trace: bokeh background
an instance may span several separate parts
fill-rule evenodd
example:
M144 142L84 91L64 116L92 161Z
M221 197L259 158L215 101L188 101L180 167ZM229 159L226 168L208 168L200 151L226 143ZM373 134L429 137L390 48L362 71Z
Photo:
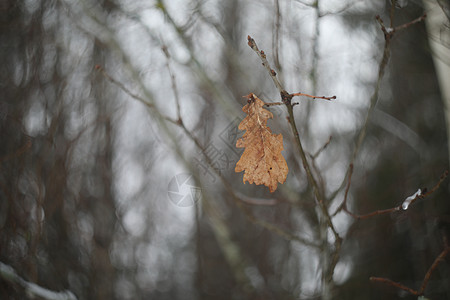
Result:
M450 231L449 179L432 194L413 203L410 208L357 221L342 210L331 219L343 241L340 251L336 251L334 237L326 226L305 173L283 106L271 106L274 119L268 122L274 133L284 134L284 154L290 170L287 181L272 194L263 186L242 184L242 174L233 172L242 150L235 148L236 139L243 134L236 128L243 116L244 96L253 92L266 102L280 102L280 95L258 57L247 45L247 35L251 35L267 57L287 91L338 97L332 101L295 98L294 111L301 139L327 207L331 215L343 201L350 161L355 165L347 200L349 210L359 215L397 206L420 188L432 188L449 165L446 105L450 74L443 71L449 64L449 6L447 1L291 0L184 0L148 1L126 0L2 0L0 6L0 262L13 268L20 277L51 291L70 291L79 299L418 299L402 290L368 280L371 276L384 277L418 290L429 267L446 246ZM433 272L424 295L431 299L450 299L450 266L448 256ZM390 58L378 88L379 70L385 39L375 16L380 15L388 29L418 19L425 11L430 18L396 33L390 41ZM20 283L9 280L3 272L0 278L0 299L24 299L33 297ZM378 90L367 124L365 120L374 91ZM331 277L327 278L333 256L338 258ZM359 149L356 144L362 129L366 133ZM433 44L443 46L444 52L438 52ZM434 10L444 18L431 17Z

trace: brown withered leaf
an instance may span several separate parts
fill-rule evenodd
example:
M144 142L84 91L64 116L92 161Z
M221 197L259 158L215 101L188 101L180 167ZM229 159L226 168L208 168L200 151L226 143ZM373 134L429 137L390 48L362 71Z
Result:
M240 172L244 171L243 182L255 183L257 185L265 184L269 188L270 192L274 192L277 188L278 182L282 184L285 182L288 172L288 167L286 162L281 153L283 149L283 138L281 134L273 134L271 130L267 125L267 119L273 118L273 114L269 111L263 108L264 102L252 93L247 96L249 102L242 109L247 115L238 126L239 130L247 130L241 139L237 139L236 147L241 148L246 147L235 168L235 172Z

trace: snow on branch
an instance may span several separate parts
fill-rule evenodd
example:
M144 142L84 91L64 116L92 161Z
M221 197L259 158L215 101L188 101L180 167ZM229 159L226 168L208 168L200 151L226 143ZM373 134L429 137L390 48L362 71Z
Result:
M417 199L421 199L427 197L438 189L442 183L447 177L449 175L449 171L447 170L442 174L438 182L429 190L426 188L421 189L419 188L416 193L406 198L402 203L403 204L390 208L381 210L377 210L372 212L360 215L352 212L347 208L347 203L348 195L351 183L351 180L353 172L353 165L352 162L349 166L349 170L347 182L347 186L345 192L344 199L337 209L332 215L333 216L337 215L340 211L344 211L352 217L358 220L367 219L379 215L388 214L397 211L403 210L407 210Z
M422 190L419 188L416 193L406 198L402 204L402 206L401 204L403 210L407 210L410 204L414 201L420 196L422 195Z

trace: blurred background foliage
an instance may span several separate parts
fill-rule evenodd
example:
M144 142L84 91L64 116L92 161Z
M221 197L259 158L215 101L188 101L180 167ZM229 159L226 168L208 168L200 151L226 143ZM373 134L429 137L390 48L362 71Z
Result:
M253 92L266 102L280 101L279 94L246 39L249 34L258 42L288 91L338 97L334 102L299 98L294 109L300 136L331 215L343 201L348 169L360 130L364 127L367 134L356 156L347 207L357 215L397 206L420 188L433 186L448 167L448 142L444 100L428 41L435 38L448 48L449 19L441 24L439 35L431 36L423 21L397 33L390 42L391 53L368 124L363 124L377 80L385 37L374 17L379 14L387 26L399 26L419 17L426 11L421 0L395 1L393 10L390 1L275 0L257 1L209 1L49 0L45 1L5 0L0 2L0 139L0 261L14 268L21 278L53 291L69 290L82 299L416 299L400 289L369 281L370 276L385 277L418 290L429 267L445 247L450 231L450 208L448 179L433 194L414 203L409 209L357 221L341 210L332 220L343 242L331 280L324 278L336 249L330 229L322 230L323 216L317 206L286 119L286 108L277 105L270 108L275 117L269 124L274 132L284 134L284 153L290 169L287 181L272 195L266 187L242 184L242 174L233 173L241 152L234 147L245 101L242 96ZM424 295L431 299L450 299L450 270L448 257L434 271ZM23 299L31 296L21 286L0 277L1 299ZM332 136L330 143L318 156L313 156ZM439 1L445 10L446 1Z

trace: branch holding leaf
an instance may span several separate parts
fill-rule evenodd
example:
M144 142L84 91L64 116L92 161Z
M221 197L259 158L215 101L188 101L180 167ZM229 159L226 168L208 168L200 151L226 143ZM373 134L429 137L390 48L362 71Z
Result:
M237 141L236 147L245 149L235 168L235 172L240 172L245 171L243 178L244 184L247 180L251 184L261 185L263 184L269 187L270 192L274 192L277 188L278 183L284 184L288 173L288 167L286 162L281 153L283 149L283 138L281 134L273 134L271 130L267 125L267 119L273 118L273 114L269 111L263 108L265 103L252 93L247 96L248 100L248 104L243 107L243 110L247 115L239 125L239 130L246 130L244 136Z

